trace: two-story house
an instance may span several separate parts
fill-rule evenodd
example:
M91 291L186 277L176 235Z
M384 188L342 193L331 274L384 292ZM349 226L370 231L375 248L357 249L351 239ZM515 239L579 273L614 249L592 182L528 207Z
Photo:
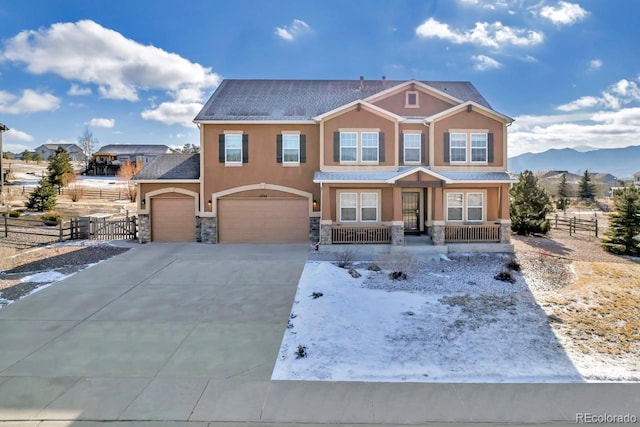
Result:
M507 126L514 120L494 110L470 82L361 80L224 80L194 120L200 129L200 158L197 191L192 180L181 181L163 169L163 174L172 180L149 174L140 183L140 207L143 240L174 240L158 228L158 222L174 229L167 217L167 204L174 203L185 218L171 221L189 225L190 229L175 233L203 242L262 242L385 243L403 246L406 234L429 234L435 246L456 242L509 242L509 187L512 181L507 171Z
M127 163L138 164L143 167L160 155L174 152L171 148L166 145L160 144L110 144L102 147L92 155L92 159L86 172L91 175L116 175L121 165Z
M58 148L63 148L69 155L72 161L81 162L85 160L85 155L81 148L76 144L42 144L33 151L41 155L42 159L47 160L51 155L55 153Z

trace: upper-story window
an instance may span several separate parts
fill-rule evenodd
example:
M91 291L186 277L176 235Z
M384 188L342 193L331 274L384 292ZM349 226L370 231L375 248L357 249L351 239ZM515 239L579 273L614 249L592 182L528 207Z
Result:
M376 164L385 161L384 150L384 133L382 132L368 130L358 131L342 131L334 133L334 162L347 164L351 163Z
M462 163L467 161L466 153L467 147L467 134L463 133L450 133L450 162L455 163L455 162Z
M300 134L282 134L282 155L283 163L287 164L296 164L300 163Z
M358 136L357 132L340 132L340 162L357 162L357 154Z
M363 162L378 162L379 144L379 132L361 132L361 158Z
M471 133L471 162L487 163L487 133Z
M225 134L225 163L230 164L242 164L242 134Z
M421 163L421 144L422 134L415 134L405 133L403 137L403 155L404 163Z
M419 108L419 93L416 91L407 91L406 94L405 107L408 108Z

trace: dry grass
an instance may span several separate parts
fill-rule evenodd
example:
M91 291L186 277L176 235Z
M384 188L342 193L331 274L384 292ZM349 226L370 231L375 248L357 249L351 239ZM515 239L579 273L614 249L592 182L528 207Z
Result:
M545 282L554 281L562 286L550 286L534 292L537 300L547 313L556 333L566 338L569 343L582 353L612 358L640 355L640 260L616 256L605 252L601 249L599 239L580 236L571 237L554 231L549 238L514 238L518 255L525 268ZM561 278L553 273L561 273L564 268L572 273Z

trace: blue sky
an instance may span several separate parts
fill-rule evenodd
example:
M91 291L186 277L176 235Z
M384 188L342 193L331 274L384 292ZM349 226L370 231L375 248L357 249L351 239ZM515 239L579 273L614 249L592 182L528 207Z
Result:
M4 134L4 151L32 149L44 143L75 142L88 125L102 145L112 143L157 143L175 146L198 142L198 131L191 121L223 78L348 79L373 79L470 80L497 111L517 119L509 129L509 155L575 146L616 147L640 144L640 56L638 52L640 2L633 0L537 0L345 1L341 0L297 1L112 0L108 1L44 0L0 1L0 122L12 129Z

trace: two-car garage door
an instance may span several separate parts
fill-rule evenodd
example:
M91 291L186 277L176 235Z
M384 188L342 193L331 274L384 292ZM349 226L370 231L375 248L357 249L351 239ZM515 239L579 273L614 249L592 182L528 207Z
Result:
M218 224L219 242L224 243L303 243L309 241L309 214L308 199L266 198L224 199L218 199Z

